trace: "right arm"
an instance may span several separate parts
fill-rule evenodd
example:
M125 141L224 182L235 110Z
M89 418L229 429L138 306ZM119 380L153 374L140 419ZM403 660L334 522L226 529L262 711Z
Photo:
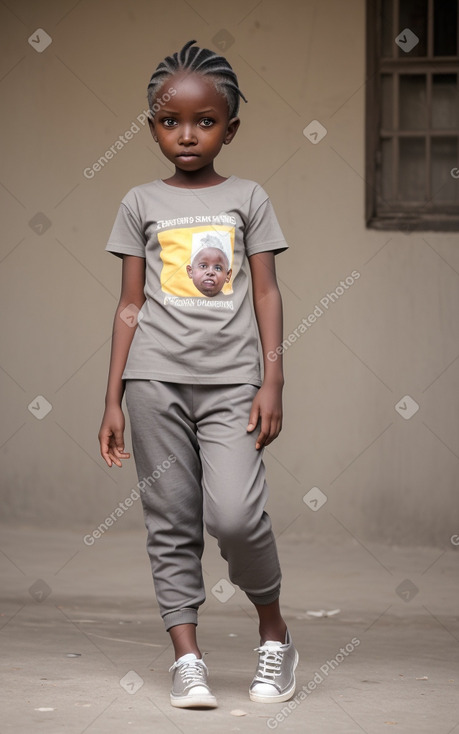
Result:
M105 410L98 436L100 444L100 453L110 468L114 462L117 466L122 467L121 459L128 459L131 455L124 451L124 438L125 418L121 407L125 386L122 376L133 337L138 324L128 325L119 314L128 306L133 304L140 310L145 301L144 291L145 279L145 258L129 255L123 255L121 295L114 319L109 374L105 402Z

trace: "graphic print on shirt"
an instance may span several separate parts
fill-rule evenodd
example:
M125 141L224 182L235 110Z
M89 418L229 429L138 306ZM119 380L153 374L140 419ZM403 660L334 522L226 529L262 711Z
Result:
M227 296L232 294L235 227L217 224L210 226L194 226L160 231L157 235L161 250L160 256L163 263L160 278L162 291L170 296L190 298L206 298L211 299L219 295Z

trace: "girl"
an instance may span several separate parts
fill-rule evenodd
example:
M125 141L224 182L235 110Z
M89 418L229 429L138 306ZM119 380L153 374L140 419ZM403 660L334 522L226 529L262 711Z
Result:
M282 304L275 273L274 255L288 248L266 193L256 182L218 174L213 163L222 146L231 143L237 131L240 92L237 77L226 59L189 41L180 52L164 59L155 70L148 86L149 124L153 138L176 170L169 178L133 187L122 200L106 249L123 259L121 295L115 316L105 412L99 434L101 454L110 468L131 456L124 449L124 417L121 406L124 390L131 426L133 449L147 532L147 546L159 609L175 650L171 703L177 707L214 707L218 704L207 683L207 671L196 638L198 610L205 600L202 572L203 524L217 540L223 558L228 562L230 580L244 591L259 615L258 665L248 693L252 702L269 703L284 702L293 696L298 655L279 609L281 573L270 519L264 509L267 493L262 451L281 431L283 374L281 358L270 359L282 341ZM220 258L194 258L211 235ZM199 290L189 275L192 266L204 268ZM263 380L260 375L257 325L263 354ZM250 298L250 274L252 282L253 310Z

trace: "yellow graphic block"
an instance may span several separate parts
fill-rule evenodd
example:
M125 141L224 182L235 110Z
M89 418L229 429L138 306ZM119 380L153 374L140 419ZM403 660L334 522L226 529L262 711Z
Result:
M227 257L231 269L233 265L235 226L217 224L165 230L158 233L158 238L161 248L160 256L163 263L160 280L162 289L166 294L182 297L206 297L195 286L187 273L186 266L190 264L192 253L198 251L200 240L203 248L206 241L216 240L218 248L222 250ZM229 282L224 284L221 293L225 295L233 294L232 284L234 272Z

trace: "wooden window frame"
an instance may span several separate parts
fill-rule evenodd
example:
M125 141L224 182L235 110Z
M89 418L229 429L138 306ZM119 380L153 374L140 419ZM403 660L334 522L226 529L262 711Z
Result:
M367 66L365 144L365 218L367 228L383 230L416 231L459 231L459 204L445 204L442 210L434 208L430 202L416 204L401 201L392 207L378 208L378 197L382 195L381 168L379 163L381 154L381 139L389 133L381 129L381 78L384 73L394 73L394 83L398 84L399 75L413 71L426 74L427 88L427 106L431 109L431 75L451 72L459 74L459 56L433 57L433 0L428 0L428 25L427 56L409 56L386 58L382 57L382 0L366 0L366 62ZM430 140L434 137L457 137L459 154L459 129L443 130L435 130L433 134L430 130L416 132L423 138L427 138L426 154L427 180L430 181ZM395 141L393 159L397 153L398 140L402 137L415 137L415 131L390 131L390 136ZM398 22L399 0L393 0L393 29ZM398 29L394 34L394 47L396 35L404 29ZM394 102L397 106L397 96L394 92ZM393 166L393 177L398 173ZM453 165L459 168L459 159Z

